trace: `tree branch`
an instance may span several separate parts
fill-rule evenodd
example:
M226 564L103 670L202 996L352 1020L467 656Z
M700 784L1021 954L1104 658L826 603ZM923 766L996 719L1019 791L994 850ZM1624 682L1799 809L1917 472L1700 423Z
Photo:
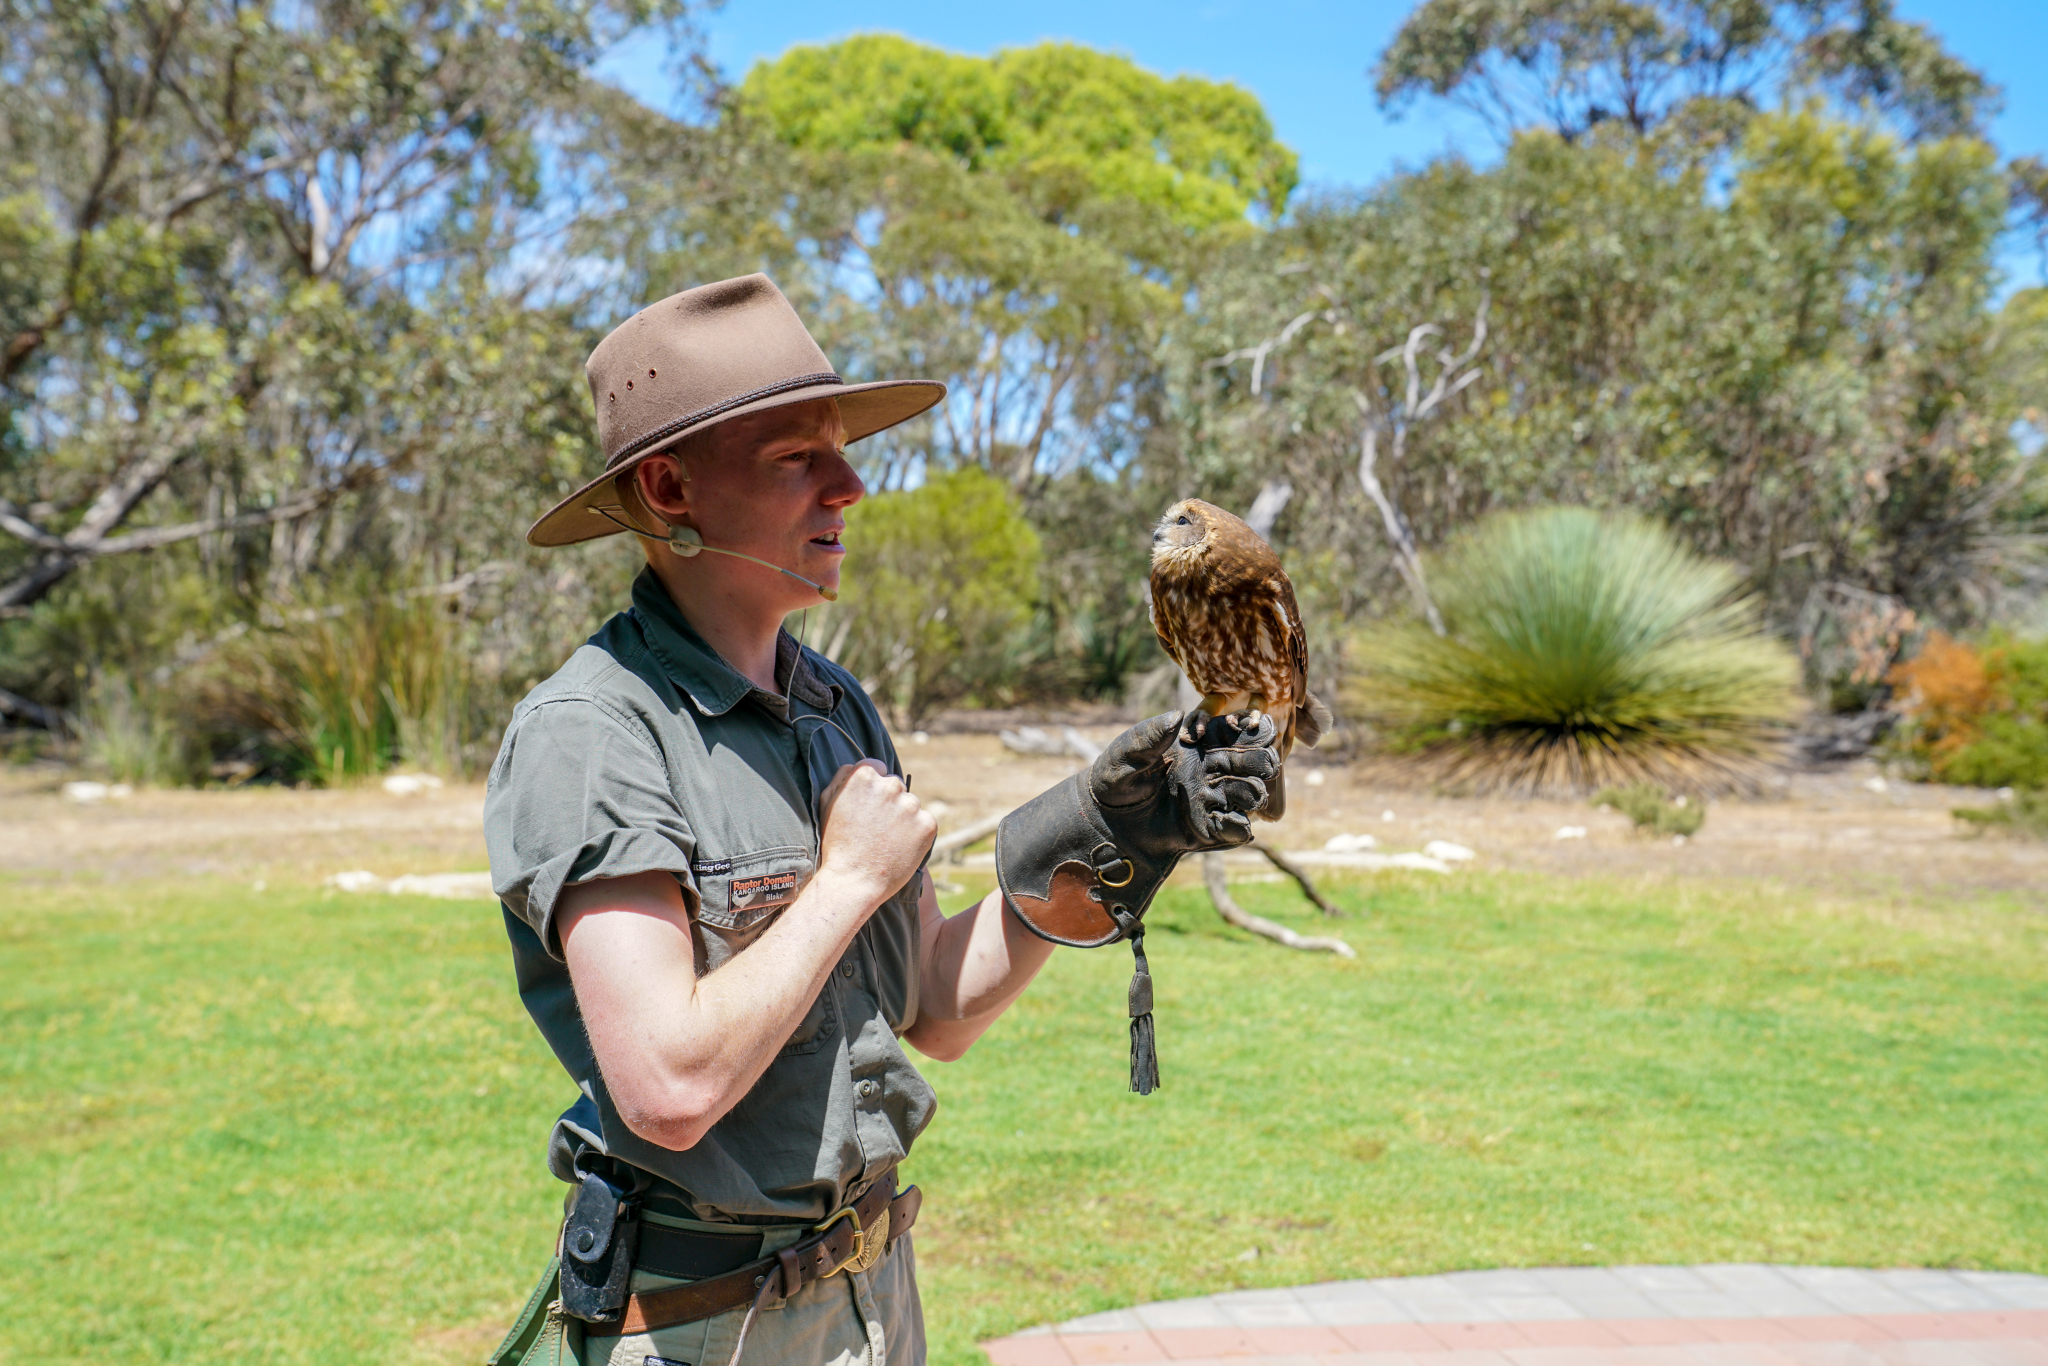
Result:
M43 550L56 551L66 549L64 540L31 522L20 508L4 498L0 498L0 529Z
M56 710L0 688L0 717L17 718L54 733L64 729L61 714Z
M1428 591L1418 548L1409 525L1376 476L1377 428L1369 402L1362 394L1353 393L1354 400L1362 413L1363 428L1358 476L1361 486L1380 512L1385 530L1394 552L1396 565L1411 589L1433 632L1441 637L1448 633Z
M62 579L84 564L103 556L150 550L213 533L245 529L294 519L312 513L363 482L352 479L267 509L138 531L119 537L76 538L76 532L61 539L14 579L0 586L0 616L18 616L43 597ZM0 520L0 528L13 530Z
M1293 879L1306 897L1318 907L1324 915L1335 918L1342 915L1321 893L1305 870L1299 864L1275 847L1261 843L1255 843L1252 847L1262 854L1278 869Z
M1220 852L1202 854L1202 873L1208 893L1220 916L1229 924L1287 947L1305 951L1326 951L1345 958L1356 958L1356 953L1344 940L1333 937L1309 937L1246 911L1234 901L1227 888L1224 860Z

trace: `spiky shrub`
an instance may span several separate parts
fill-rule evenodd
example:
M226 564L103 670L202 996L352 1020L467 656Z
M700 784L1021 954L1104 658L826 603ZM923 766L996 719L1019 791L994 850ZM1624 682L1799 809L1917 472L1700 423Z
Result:
M223 660L211 687L210 705L236 728L266 735L284 773L333 786L404 764L451 776L462 774L471 756L464 743L478 732L473 664L444 602L374 583L348 585L330 599L293 604L282 623L248 634Z
M1771 747L1798 708L1796 663L1788 650L1763 632L1757 600L1742 593L1733 567L1692 554L1661 527L1633 516L1562 508L1493 516L1454 542L1431 569L1430 586L1447 628L1441 638L1419 623L1392 631L1371 645L1351 701L1447 787L1474 790L1576 792L1641 783L1696 794L1750 785L1765 772Z

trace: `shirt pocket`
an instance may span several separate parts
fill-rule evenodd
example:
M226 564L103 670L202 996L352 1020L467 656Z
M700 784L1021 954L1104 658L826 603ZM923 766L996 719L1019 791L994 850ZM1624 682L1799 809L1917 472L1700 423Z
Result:
M796 898L814 870L814 862L807 848L786 846L728 858L695 861L691 870L698 892L700 922L723 932L742 934L758 928ZM736 950L744 945L744 941L731 945Z
M784 845L733 858L703 859L692 863L692 874L698 890L698 922L707 941L708 967L714 970L758 939L779 912L797 897L816 867L808 848ZM836 1035L838 1019L833 984L828 979L781 1051L783 1057L814 1053Z

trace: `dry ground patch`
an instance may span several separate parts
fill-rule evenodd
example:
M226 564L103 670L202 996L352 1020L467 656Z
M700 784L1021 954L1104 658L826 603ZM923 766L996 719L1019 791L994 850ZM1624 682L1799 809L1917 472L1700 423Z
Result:
M1766 799L1716 801L1703 831L1681 847L1637 836L1623 817L1576 802L1452 798L1416 789L1369 765L1296 763L1288 821L1261 834L1288 849L1316 848L1336 833L1372 833L1389 850L1418 849L1430 839L1449 839L1479 851L1478 868L1585 876L1766 879L1835 893L1923 898L2048 888L2048 844L1980 834L1949 815L1951 807L1990 801L1985 792L1889 781L1880 792L1865 786L1878 772L1866 763L1823 774L1794 774ZM337 790L144 791L124 800L84 807L62 800L58 770L0 769L0 873L22 879L216 877L313 882L344 869L366 868L384 875L483 868L480 785L458 785L398 798L373 785ZM944 806L942 829L1010 809L1074 769L1075 761L1017 756L986 735L942 735L900 747L919 794ZM1555 831L1569 825L1588 829L1583 840L1558 840ZM1087 732L1100 742L1114 730L1096 726Z

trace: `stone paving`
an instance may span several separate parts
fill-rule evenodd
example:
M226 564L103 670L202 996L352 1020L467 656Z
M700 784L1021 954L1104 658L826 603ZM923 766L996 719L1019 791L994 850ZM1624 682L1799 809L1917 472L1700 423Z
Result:
M983 1344L995 1366L1085 1366L1089 1363L1228 1363L1243 1366L2048 1366L2048 1277L2015 1273L1779 1266L1749 1264L1479 1271L1236 1292L1138 1306L1032 1330Z

